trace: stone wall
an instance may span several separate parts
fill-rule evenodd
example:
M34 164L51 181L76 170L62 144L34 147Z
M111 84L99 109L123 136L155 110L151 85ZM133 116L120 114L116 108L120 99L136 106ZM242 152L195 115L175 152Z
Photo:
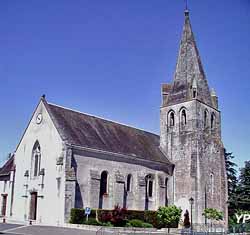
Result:
M193 196L194 200L193 212L194 216L194 223L204 223L204 218L202 215L205 206L216 208L222 211L227 215L226 206L225 164L224 157L222 153L223 149L221 138L220 112L217 110L197 100L193 100L182 103L161 108L161 147L175 165L174 175L170 182L173 184L173 199L172 203L182 207L183 211L190 210L189 198ZM171 127L169 120L170 112L174 112L175 121L175 125ZM181 123L181 110L186 109L186 124ZM215 116L214 128L211 128L211 116L212 112ZM206 127L204 121L204 115L205 109L208 113ZM206 195L206 203L205 200L205 193Z
M105 160L101 153L96 154L96 157L90 156L85 152L78 151L73 156L76 163L76 179L80 189L77 193L76 198L77 201L82 200L82 206L84 207L99 208L100 192L100 186L101 174L104 170L108 172L108 185L107 194L103 198L103 208L107 209L111 209L118 203L121 207L125 205L128 209L145 210L146 190L146 185L145 176L150 174L154 177L153 184L153 196L148 201L148 209L153 210L157 210L160 205L165 205L165 186L161 180L161 185L159 185L159 177L160 175L164 181L166 177L170 177L167 173L150 168L145 166L118 161ZM132 176L131 185L131 189L128 193L126 189L127 185L127 178L130 173Z

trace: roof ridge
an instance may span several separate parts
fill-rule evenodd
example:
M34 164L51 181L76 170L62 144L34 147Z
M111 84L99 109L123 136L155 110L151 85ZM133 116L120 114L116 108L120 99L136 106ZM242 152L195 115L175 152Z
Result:
M9 161L13 160L14 156L13 153L11 156L4 160L3 160L1 165L3 166L1 167L0 168L0 169L8 163Z
M49 102L46 103L49 105L55 106L59 108L60 108L74 112L78 113L82 115L90 116L91 117L100 119L106 121L116 124L127 127L132 129L136 129L136 130L145 132L159 137L159 135L155 133L150 132L146 130L139 128L126 124L115 121L114 120L106 119L102 117L97 116L92 114L86 113L73 109L69 108L59 105Z

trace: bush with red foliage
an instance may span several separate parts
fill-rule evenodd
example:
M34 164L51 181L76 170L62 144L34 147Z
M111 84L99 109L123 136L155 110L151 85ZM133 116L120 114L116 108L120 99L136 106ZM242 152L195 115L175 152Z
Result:
M127 221L126 214L127 214L127 210L126 208L122 208L118 205L116 205L112 211L112 213L111 211L112 216L111 220L110 220L113 225L117 227L121 227L125 226L125 225Z

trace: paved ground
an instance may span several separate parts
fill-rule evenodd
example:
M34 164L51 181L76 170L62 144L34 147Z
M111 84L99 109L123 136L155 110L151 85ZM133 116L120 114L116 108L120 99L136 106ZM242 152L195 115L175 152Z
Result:
M19 235L67 235L65 234L72 235L96 235L96 232L92 231L86 231L79 229L64 228L48 226L28 226L9 224L0 224L0 234Z
M105 227L103 231L95 232L97 231L88 231L80 229L66 228L59 227L45 226L37 226L39 225L28 226L12 224L4 224L0 223L0 234L17 235L112 235L124 235L128 234L145 235L152 234L157 235L163 233L141 233L136 232L136 233L132 232L126 233L122 231L116 231L118 230L112 231L106 231Z

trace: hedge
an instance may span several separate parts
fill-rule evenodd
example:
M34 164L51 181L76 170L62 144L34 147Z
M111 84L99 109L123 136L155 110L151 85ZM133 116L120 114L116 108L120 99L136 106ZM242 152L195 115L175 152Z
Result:
M83 224L86 220L85 209L73 208L72 207L70 215L70 219L69 223L76 224ZM91 215L90 213L89 218L94 218L95 220L96 216L96 210L91 210Z
M144 211L132 210L128 210L125 212L125 216L128 221L136 219L136 220L140 220L146 223L152 224L154 227L158 228L159 224L157 220L157 211ZM113 210L97 209L92 209L89 218L97 218L99 222L106 223L109 221L110 215ZM86 210L82 209L73 208L71 211L70 219L70 223L77 224L83 224L85 220L86 221L85 211ZM178 226L178 222L177 222L175 226Z

